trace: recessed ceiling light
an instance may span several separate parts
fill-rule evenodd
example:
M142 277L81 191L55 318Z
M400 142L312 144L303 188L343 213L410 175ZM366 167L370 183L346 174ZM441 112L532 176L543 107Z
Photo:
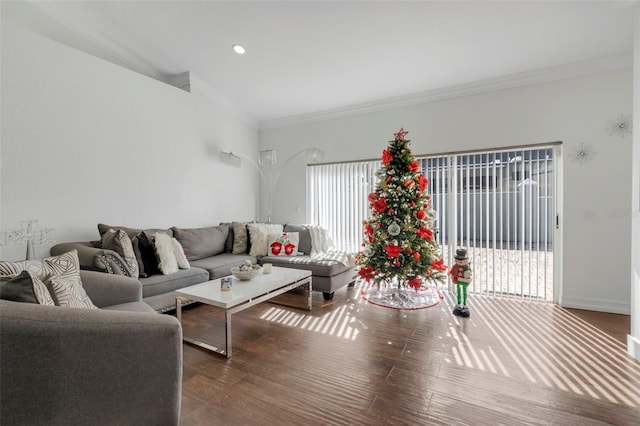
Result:
M236 44L235 43L232 47L232 48L234 51L236 53L240 55L244 54L245 53L245 49L243 46Z

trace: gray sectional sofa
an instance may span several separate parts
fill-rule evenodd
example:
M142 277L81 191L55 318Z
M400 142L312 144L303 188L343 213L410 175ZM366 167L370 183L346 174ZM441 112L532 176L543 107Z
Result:
M230 274L231 267L241 265L248 259L254 264L271 263L275 266L303 269L312 271L313 290L322 291L325 299L330 300L336 290L355 281L355 266L347 266L332 260L314 260L310 258L311 238L305 226L288 224L283 226L284 231L300 233L299 256L286 257L282 256L251 256L248 249L238 254L233 245L238 236L234 234L234 227L231 222L212 227L192 229L174 227L166 229L142 229L99 224L98 229L101 239L111 229L121 229L133 240L142 232L150 237L157 232L162 232L176 238L182 245L190 265L190 269L183 269L166 275L158 274L138 278L142 286L142 300L159 313L175 309L175 290ZM77 250L82 269L117 274L129 275L131 271L122 255L115 251L101 247L101 241L61 243L51 247L51 255L59 255L73 249ZM237 231L237 222L233 222ZM250 247L250 240L246 246Z
M84 289L98 309L76 309L0 300L0 418L3 425L61 425L100 424L140 425L147 424L178 425L180 417L182 382L182 329L176 318L168 315L159 315L142 300L142 287L137 280L124 276L91 271L79 271Z

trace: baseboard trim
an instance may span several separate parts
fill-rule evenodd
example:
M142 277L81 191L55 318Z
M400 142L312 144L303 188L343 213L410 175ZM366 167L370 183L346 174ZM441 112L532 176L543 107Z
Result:
M640 362L640 340L631 335L627 335L627 349L630 356L634 358L638 361Z
M630 303L628 302L621 303L620 301L603 299L597 299L573 297L562 297L560 305L566 308L582 309L587 310L603 312L630 315Z

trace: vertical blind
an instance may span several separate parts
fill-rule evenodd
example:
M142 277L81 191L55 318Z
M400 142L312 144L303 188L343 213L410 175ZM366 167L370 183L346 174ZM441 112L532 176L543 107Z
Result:
M452 264L456 248L463 247L468 250L473 276L469 291L495 296L511 296L549 300L553 299L553 235L555 223L555 208L554 199L556 180L554 169L554 146L536 146L535 148L433 156L416 156L428 181L427 193L431 196L432 208L437 211L436 234L445 261ZM375 172L382 166L379 160L311 165L307 166L307 208L309 223L318 224L328 229L337 249L355 253L361 249L363 227L361 222L369 216L368 194L374 191L378 180Z

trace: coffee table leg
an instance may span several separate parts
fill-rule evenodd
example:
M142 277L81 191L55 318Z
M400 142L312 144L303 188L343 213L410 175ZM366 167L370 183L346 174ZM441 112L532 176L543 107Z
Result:
M225 312L225 331L226 337L225 350L225 354L226 358L231 358L232 354L232 338L231 317L231 313L228 309Z
M311 311L312 309L312 293L313 291L311 278L308 283L308 310Z

